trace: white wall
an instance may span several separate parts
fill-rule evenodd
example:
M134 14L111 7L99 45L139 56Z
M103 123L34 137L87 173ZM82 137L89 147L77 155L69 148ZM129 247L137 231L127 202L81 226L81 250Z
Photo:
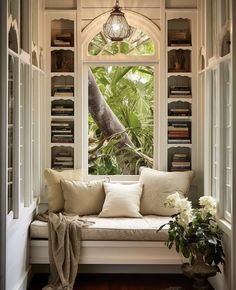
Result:
M31 207L24 209L24 212L18 220L11 220L7 228L7 234L6 257L6 290L26 290L27 278L30 268L28 261L28 257L29 233L29 226L32 220L35 213L36 204L32 204Z
M221 269L222 273L216 273L218 274L214 277L209 279L210 283L211 283L215 290L233 290L233 288L231 286L231 237L225 234L223 241L224 247L224 251L226 256L225 259L225 266L222 266Z

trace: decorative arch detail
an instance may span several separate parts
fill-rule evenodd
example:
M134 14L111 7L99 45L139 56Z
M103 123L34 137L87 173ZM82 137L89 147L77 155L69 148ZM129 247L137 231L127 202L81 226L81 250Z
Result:
M8 19L8 34L9 48L15 52L18 53L19 47L19 33L18 29L17 20L12 18L14 17L11 14Z
M151 20L140 14L135 12L129 11L124 9L125 15L127 20L130 25L144 32L151 38L155 45L155 51L154 55L148 57L152 59L158 61L160 54L160 30L158 26L154 24ZM96 35L102 31L103 25L106 21L110 13L111 12L107 12L97 17L90 23L85 27L82 33L82 51L83 59L88 59L92 58L87 54L89 44ZM102 60L103 59L111 59L107 56L103 56ZM126 58L130 58L130 56L126 56Z

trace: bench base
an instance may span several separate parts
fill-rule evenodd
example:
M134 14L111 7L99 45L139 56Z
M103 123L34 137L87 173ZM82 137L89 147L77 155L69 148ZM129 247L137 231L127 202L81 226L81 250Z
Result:
M173 249L169 250L163 242L135 241L81 241L81 247L80 264L87 265L92 265L96 264L103 265L170 265L181 265L182 261L180 255ZM49 264L48 249L48 240L30 240L30 264Z

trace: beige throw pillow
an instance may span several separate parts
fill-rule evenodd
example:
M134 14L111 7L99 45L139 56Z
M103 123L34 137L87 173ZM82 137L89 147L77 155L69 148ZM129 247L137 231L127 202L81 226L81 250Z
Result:
M143 217L139 212L140 208L140 200L142 193L143 186L141 183L131 184L126 185L117 183L106 183L105 181L104 186L106 196L102 211L99 215L99 217Z
M98 214L102 209L103 203L105 198L105 194L103 186L103 180L94 181L86 182L77 181L61 180L61 185L65 202L64 207L64 211L68 213L74 213L78 215L87 215Z
M45 169L44 174L47 184L48 203L48 207L49 211L56 212L63 210L64 206L64 199L60 183L61 179L74 180L82 180L83 175L82 174L82 170L80 169L70 170L58 171L51 169Z
M139 181L144 185L142 198L140 204L140 213L143 215L153 215L169 216L176 213L176 210L165 207L164 203L165 203L167 196L173 193L177 192L183 197L188 194L192 179L193 175L193 171L177 172L168 172L160 171L149 168L143 168L140 175Z

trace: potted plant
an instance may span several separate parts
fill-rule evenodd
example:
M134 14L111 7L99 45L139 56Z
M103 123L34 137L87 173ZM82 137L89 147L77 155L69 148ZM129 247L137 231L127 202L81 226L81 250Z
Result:
M168 232L168 237L166 244L170 250L175 244L176 251L181 253L185 258L189 259L189 263L184 263L182 266L183 271L187 276L196 279L195 288L200 289L208 289L207 278L214 275L220 271L219 264L224 264L224 253L222 245L222 237L223 233L218 226L216 219L216 201L210 196L204 196L199 199L199 208L192 208L191 202L186 198L181 198L179 194L176 193L169 196L166 201L165 205L171 208L175 208L177 212L168 223L161 226L158 231L162 229L165 225L169 225Z

